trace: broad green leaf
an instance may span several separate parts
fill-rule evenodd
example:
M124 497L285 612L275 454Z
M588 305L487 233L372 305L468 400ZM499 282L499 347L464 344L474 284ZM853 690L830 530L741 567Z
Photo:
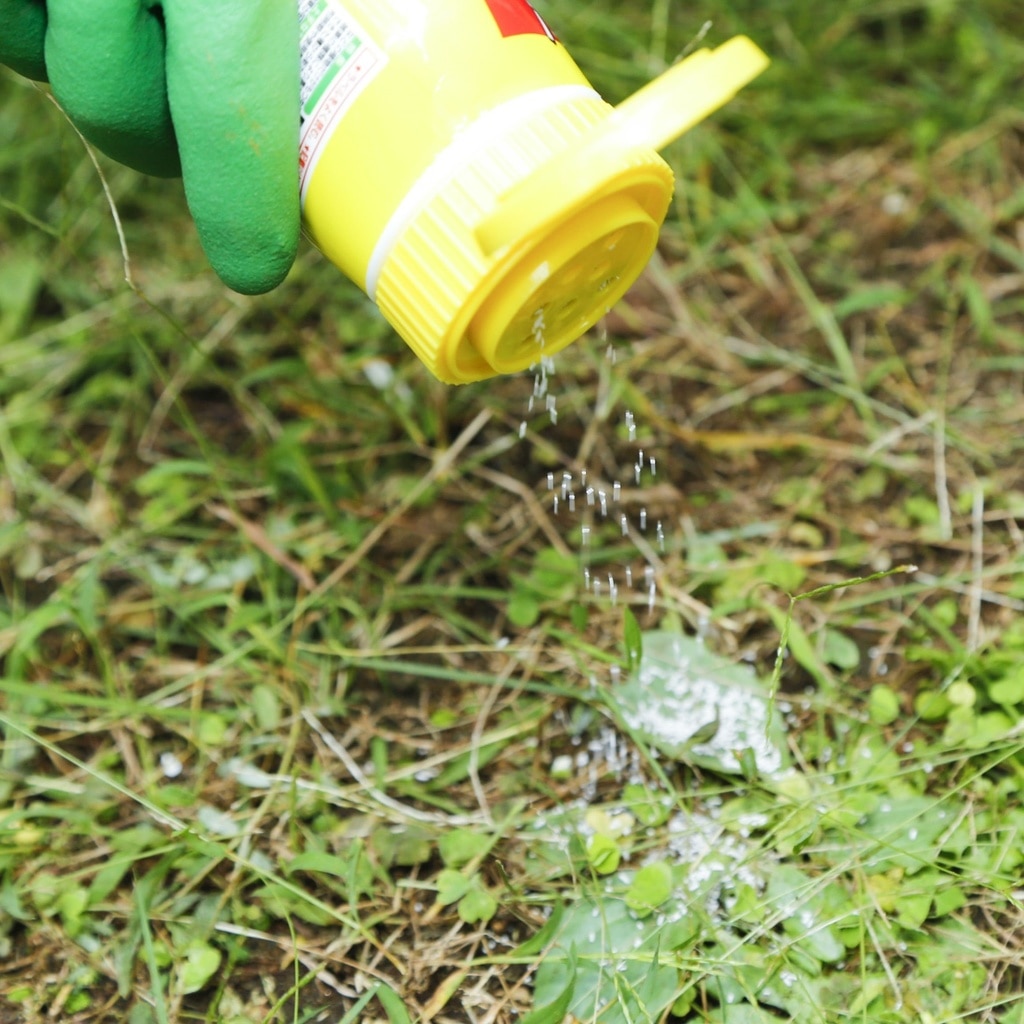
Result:
M281 719L281 709L279 695L273 687L265 684L260 684L254 687L251 697L253 710L259 727L265 731L272 731L279 726Z
M834 930L834 923L839 916L830 904L826 886L794 866L786 864L778 864L770 872L765 898L775 910L786 914L782 921L783 931L797 941L798 947L817 961L828 963L840 961L847 951Z
M928 797L910 796L884 799L861 823L858 833L875 841L872 848L861 853L864 869L872 874L898 867L910 872L919 871L934 864L941 852L938 846L938 839L954 822L957 808L948 802L940 802Z
M194 993L203 989L220 967L222 955L217 949L206 943L196 943L189 946L184 962L179 965L179 985L181 993L186 995Z
M953 705L961 707L973 707L977 699L977 692L974 686L965 680L958 680L950 685L946 692L948 698Z
M860 649L855 641L842 632L827 627L824 633L823 650L823 657L827 663L843 670L851 670L857 668L860 662Z
M642 1021L657 1021L680 992L681 974L677 967L660 961L657 950L666 948L665 940L673 926L684 924L682 911L638 919L622 899L584 897L567 908L556 937L557 945L548 952L537 971L534 988L536 1004L544 1008L569 991L561 1016L546 1018L561 1023L567 1014L582 1021L598 1021L602 1024L635 1024ZM687 941L691 947L698 933L696 927L689 926Z
M979 750L1001 741L1013 730L1015 723L1004 711L997 710L980 713L975 719L975 728L973 732L964 742L968 749Z
M1004 706L1010 707L1024 702L1024 670L1018 670L1011 675L1004 677L989 685L988 692L991 699L994 703Z
M267 913L277 918L285 919L293 915L313 925L322 926L336 924L335 920L329 912L301 897L286 887L277 883L268 883L252 891L252 901L263 908Z
M942 737L943 741L947 746L954 747L964 746L970 743L977 733L977 717L973 704L955 704L950 708Z
M0 878L0 912L10 918L19 921L29 921L30 916L22 904L19 889L5 873Z
M778 772L787 761L781 720L770 704L766 686L747 669L709 651L700 641L675 632L659 631L644 634L640 666L613 695L626 725L639 737L668 756L728 773L743 773L739 752L749 749L761 774Z
M493 838L488 833L466 829L455 829L442 835L438 841L438 849L445 865L452 868L459 868L485 854L493 843Z
M551 988L551 984L546 978L544 983L538 982L534 990L535 998L539 999L544 995L549 995L550 1001L530 1012L521 1020L521 1024L562 1024L572 1003L577 976L576 967L577 961L575 949L570 947L567 959L564 964L559 964L564 981L560 989L551 996L546 990ZM539 973L543 973L548 960L546 958L542 963Z
M672 893L673 883L673 872L667 861L659 860L644 866L637 871L625 896L626 904L641 916L648 915L665 902Z
M668 793L660 793L638 783L630 783L623 789L623 805L642 825L650 827L663 824L668 818L673 806L673 797Z
M532 594L521 590L516 590L510 597L506 607L507 616L510 623L519 628L528 628L536 623L540 616L540 604Z
M80 933L84 924L84 916L89 900L88 892L84 887L74 886L62 890L56 901L56 906L60 914L62 922L69 936L74 937Z
M437 879L437 902L443 906L447 906L457 902L469 891L472 885L472 879L467 877L457 870L453 869L445 869L440 872Z
M588 862L597 873L604 875L613 873L617 870L621 859L621 852L618 844L612 837L599 833L590 837L586 846Z
M944 693L928 690L922 690L915 696L914 708L917 715L926 721L936 721L945 717L952 706L950 700Z
M459 902L457 910L459 917L468 924L474 924L489 921L497 911L498 907L497 901L491 893L484 889L478 878L474 878L474 883Z
M133 859L125 856L116 856L105 863L96 874L89 888L89 905L94 905L104 899L117 888L133 864Z
M374 830L371 839L373 847L386 867L392 866L409 867L427 862L433 854L430 834L424 829L415 825L390 828L382 825Z
M870 691L868 703L868 711L871 721L878 725L889 725L899 717L901 710L898 696L888 687L877 683Z
M509 957L513 960L536 956L547 948L561 927L561 923L565 913L566 907L564 903L555 903L550 916L541 929L510 952Z
M932 905L932 893L913 893L899 896L895 902L898 920L901 926L912 929L919 929L927 919Z
M935 893L934 898L934 916L939 917L945 917L964 906L967 901L966 894L958 885L954 884Z
M197 733L197 738L200 744L210 747L218 747L223 744L228 731L228 723L224 716L211 712L206 712L200 715Z
M799 665L806 670L819 685L829 691L833 686L833 678L826 664L819 655L813 642L804 630L788 611L768 603L766 609L780 635L786 634L788 651Z

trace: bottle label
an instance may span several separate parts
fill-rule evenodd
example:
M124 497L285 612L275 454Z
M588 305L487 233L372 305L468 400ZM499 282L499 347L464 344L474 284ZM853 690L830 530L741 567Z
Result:
M335 0L299 0L301 62L300 155L299 161L300 191L303 198L318 158L337 124L361 93L385 66L387 57L362 28Z

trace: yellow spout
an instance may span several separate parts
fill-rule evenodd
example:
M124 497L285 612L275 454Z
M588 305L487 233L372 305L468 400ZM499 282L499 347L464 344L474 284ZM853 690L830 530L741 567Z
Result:
M769 65L768 58L748 37L737 36L713 50L703 48L684 59L620 104L587 138L548 161L498 200L493 211L476 227L475 236L486 257L494 254L513 241L539 231L577 205L593 198L594 191L608 176L608 160L620 160L628 151L661 149L719 108Z

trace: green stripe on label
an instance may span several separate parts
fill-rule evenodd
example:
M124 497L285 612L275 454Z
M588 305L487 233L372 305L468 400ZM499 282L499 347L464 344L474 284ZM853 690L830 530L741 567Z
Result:
M309 97L303 109L303 114L308 117L315 108L321 96L340 71L338 64L332 64L321 78L316 88Z

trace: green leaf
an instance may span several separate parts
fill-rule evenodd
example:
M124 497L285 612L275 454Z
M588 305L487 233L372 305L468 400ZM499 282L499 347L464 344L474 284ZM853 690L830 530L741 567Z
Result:
M179 985L181 993L185 995L195 993L203 989L220 967L222 956L219 950L206 943L193 943L188 947L184 962L179 965Z
M561 970L561 975L564 979L560 989L547 1004L533 1010L521 1019L521 1024L562 1024L572 1003L577 977L577 958L574 946L569 948L567 961L558 965ZM535 989L535 997L540 998L544 984L539 982ZM542 961L541 972L548 963L548 958ZM545 982L550 988L550 982Z
M629 783L623 790L623 805L643 826L652 827L664 824L669 818L673 805L673 797L667 793L658 793L639 783Z
M973 706L968 705L954 704L948 713L946 725L943 731L943 743L954 747L968 744L976 734L977 730L976 714Z
M474 878L474 883L460 901L457 908L459 917L468 924L474 924L488 921L494 916L498 908L498 902L491 893L484 889L478 878Z
M281 712L280 701L277 691L271 686L264 684L260 684L254 687L251 697L253 710L259 727L265 731L273 731L281 724Z
M904 288L894 284L881 284L858 287L834 304L833 311L837 320L841 320L853 315L883 308L895 311L907 303L912 297L912 293Z
M1024 670L1018 670L1013 674L998 680L988 687L989 696L994 703L1008 707L1024 703Z
M375 829L371 838L372 846L386 867L392 866L409 867L424 863L433 855L430 834L424 829L415 825L390 828L382 825Z
M965 746L969 749L978 750L1000 742L1008 736L1015 726L1015 721L1002 710L986 711L975 717L975 727L973 733L965 739Z
M203 460L164 460L135 479L133 488L140 496L151 497L165 492L173 481L189 477L208 477L211 473L211 466Z
M868 703L868 711L871 721L877 725L887 725L897 720L901 711L898 695L888 687L877 683L870 691Z
M874 848L861 854L865 870L872 874L898 867L913 872L933 865L941 852L937 843L938 837L952 825L957 808L927 797L909 796L884 800L865 818L860 827L860 834L874 840Z
M613 873L618 869L621 858L621 852L615 839L603 834L596 834L591 836L587 844L587 861L597 874L605 875Z
M686 914L672 926L657 914L639 920L620 897L583 897L567 907L556 938L557 945L548 951L536 973L534 988L536 1004L545 1007L572 987L567 1002L561 1005L561 1016L546 1018L561 1023L568 1014L583 1021L600 1020L601 1024L625 1024L658 1021L679 992L680 971L675 965L658 961L658 949L667 948L670 931L684 925L687 934L671 944L674 950L691 950L699 934L699 926ZM600 1015L594 1011L601 1006L606 1008ZM567 958L561 950L571 950Z
M201 745L209 747L219 747L224 743L228 730L228 722L222 715L211 712L205 712L200 715L197 732L197 740Z
M667 861L659 860L644 866L637 871L625 896L626 904L641 916L649 915L670 897L673 887L673 872Z
M946 692L949 700L954 706L969 708L975 705L977 698L977 692L974 686L965 680L958 680L950 685Z
M927 919L932 905L932 896L930 892L901 895L896 898L895 905L898 923L905 928L919 929Z
M528 628L536 623L540 616L540 603L530 594L520 590L515 590L509 599L506 610L508 618L511 624L519 628Z
M63 925L69 936L73 938L80 933L84 925L84 916L89 900L88 892L84 887L74 886L62 890L56 901L56 906L60 914Z
M848 671L857 668L860 663L861 654L857 643L843 633L831 628L826 628L824 633L823 656L827 663L839 669Z
M456 829L442 835L438 841L439 852L445 865L452 868L459 868L485 854L491 847L493 840L489 834L468 829Z
M459 902L472 886L472 879L467 877L457 870L453 869L444 869L439 874L437 880L437 902L444 907Z
M89 902L92 906L104 899L117 888L133 863L133 859L123 856L119 856L110 859L98 871L89 887Z
M301 897L285 886L277 883L268 883L252 891L252 900L266 912L276 918L286 919L293 915L310 924L321 926L336 924L335 920L329 912Z
M786 864L778 864L771 870L765 897L771 905L786 914L782 922L783 930L796 941L797 948L815 960L824 963L834 963L844 958L846 950L834 930L834 924L844 916L830 905L828 889L796 867Z
M345 878L351 873L352 867L351 863L343 858L323 851L310 850L299 854L287 864L287 870L289 874L299 871L319 873L338 877Z
M481 768L506 750L506 744L502 742L485 743L472 752L468 751L451 759L446 766L431 783L431 788L435 790L442 790L447 789L468 777L471 765L475 763L477 768Z
M390 1024L413 1024L407 1009L401 998L391 987L384 983L380 983L376 990L375 994L386 1014Z
M826 664L818 654L814 644L803 629L791 616L790 612L769 604L766 609L780 635L785 634L788 650L798 664L807 671L817 683L827 690L833 687L833 678Z
M629 679L608 697L616 701L623 721L633 734L671 758L732 774L744 773L739 753L749 748L760 773L775 773L787 763L783 723L770 703L766 685L746 668L709 651L699 640L671 631L652 631L644 634L641 663Z
M29 322L38 292L46 277L46 271L35 256L23 248L16 250L17 256L9 249L4 260L0 265L0 341L13 340L18 332Z
M566 909L565 903L555 903L551 914L541 929L510 952L509 956L510 960L524 959L528 957L535 957L547 948L560 928Z
M934 894L934 916L939 917L945 917L964 906L967 902L967 898L963 890L954 884Z
M944 693L928 690L922 690L915 696L914 707L917 716L926 721L935 721L943 719L948 713L952 705L948 698Z
M21 901L20 890L5 872L0 878L0 913L19 921L26 921L30 919Z

